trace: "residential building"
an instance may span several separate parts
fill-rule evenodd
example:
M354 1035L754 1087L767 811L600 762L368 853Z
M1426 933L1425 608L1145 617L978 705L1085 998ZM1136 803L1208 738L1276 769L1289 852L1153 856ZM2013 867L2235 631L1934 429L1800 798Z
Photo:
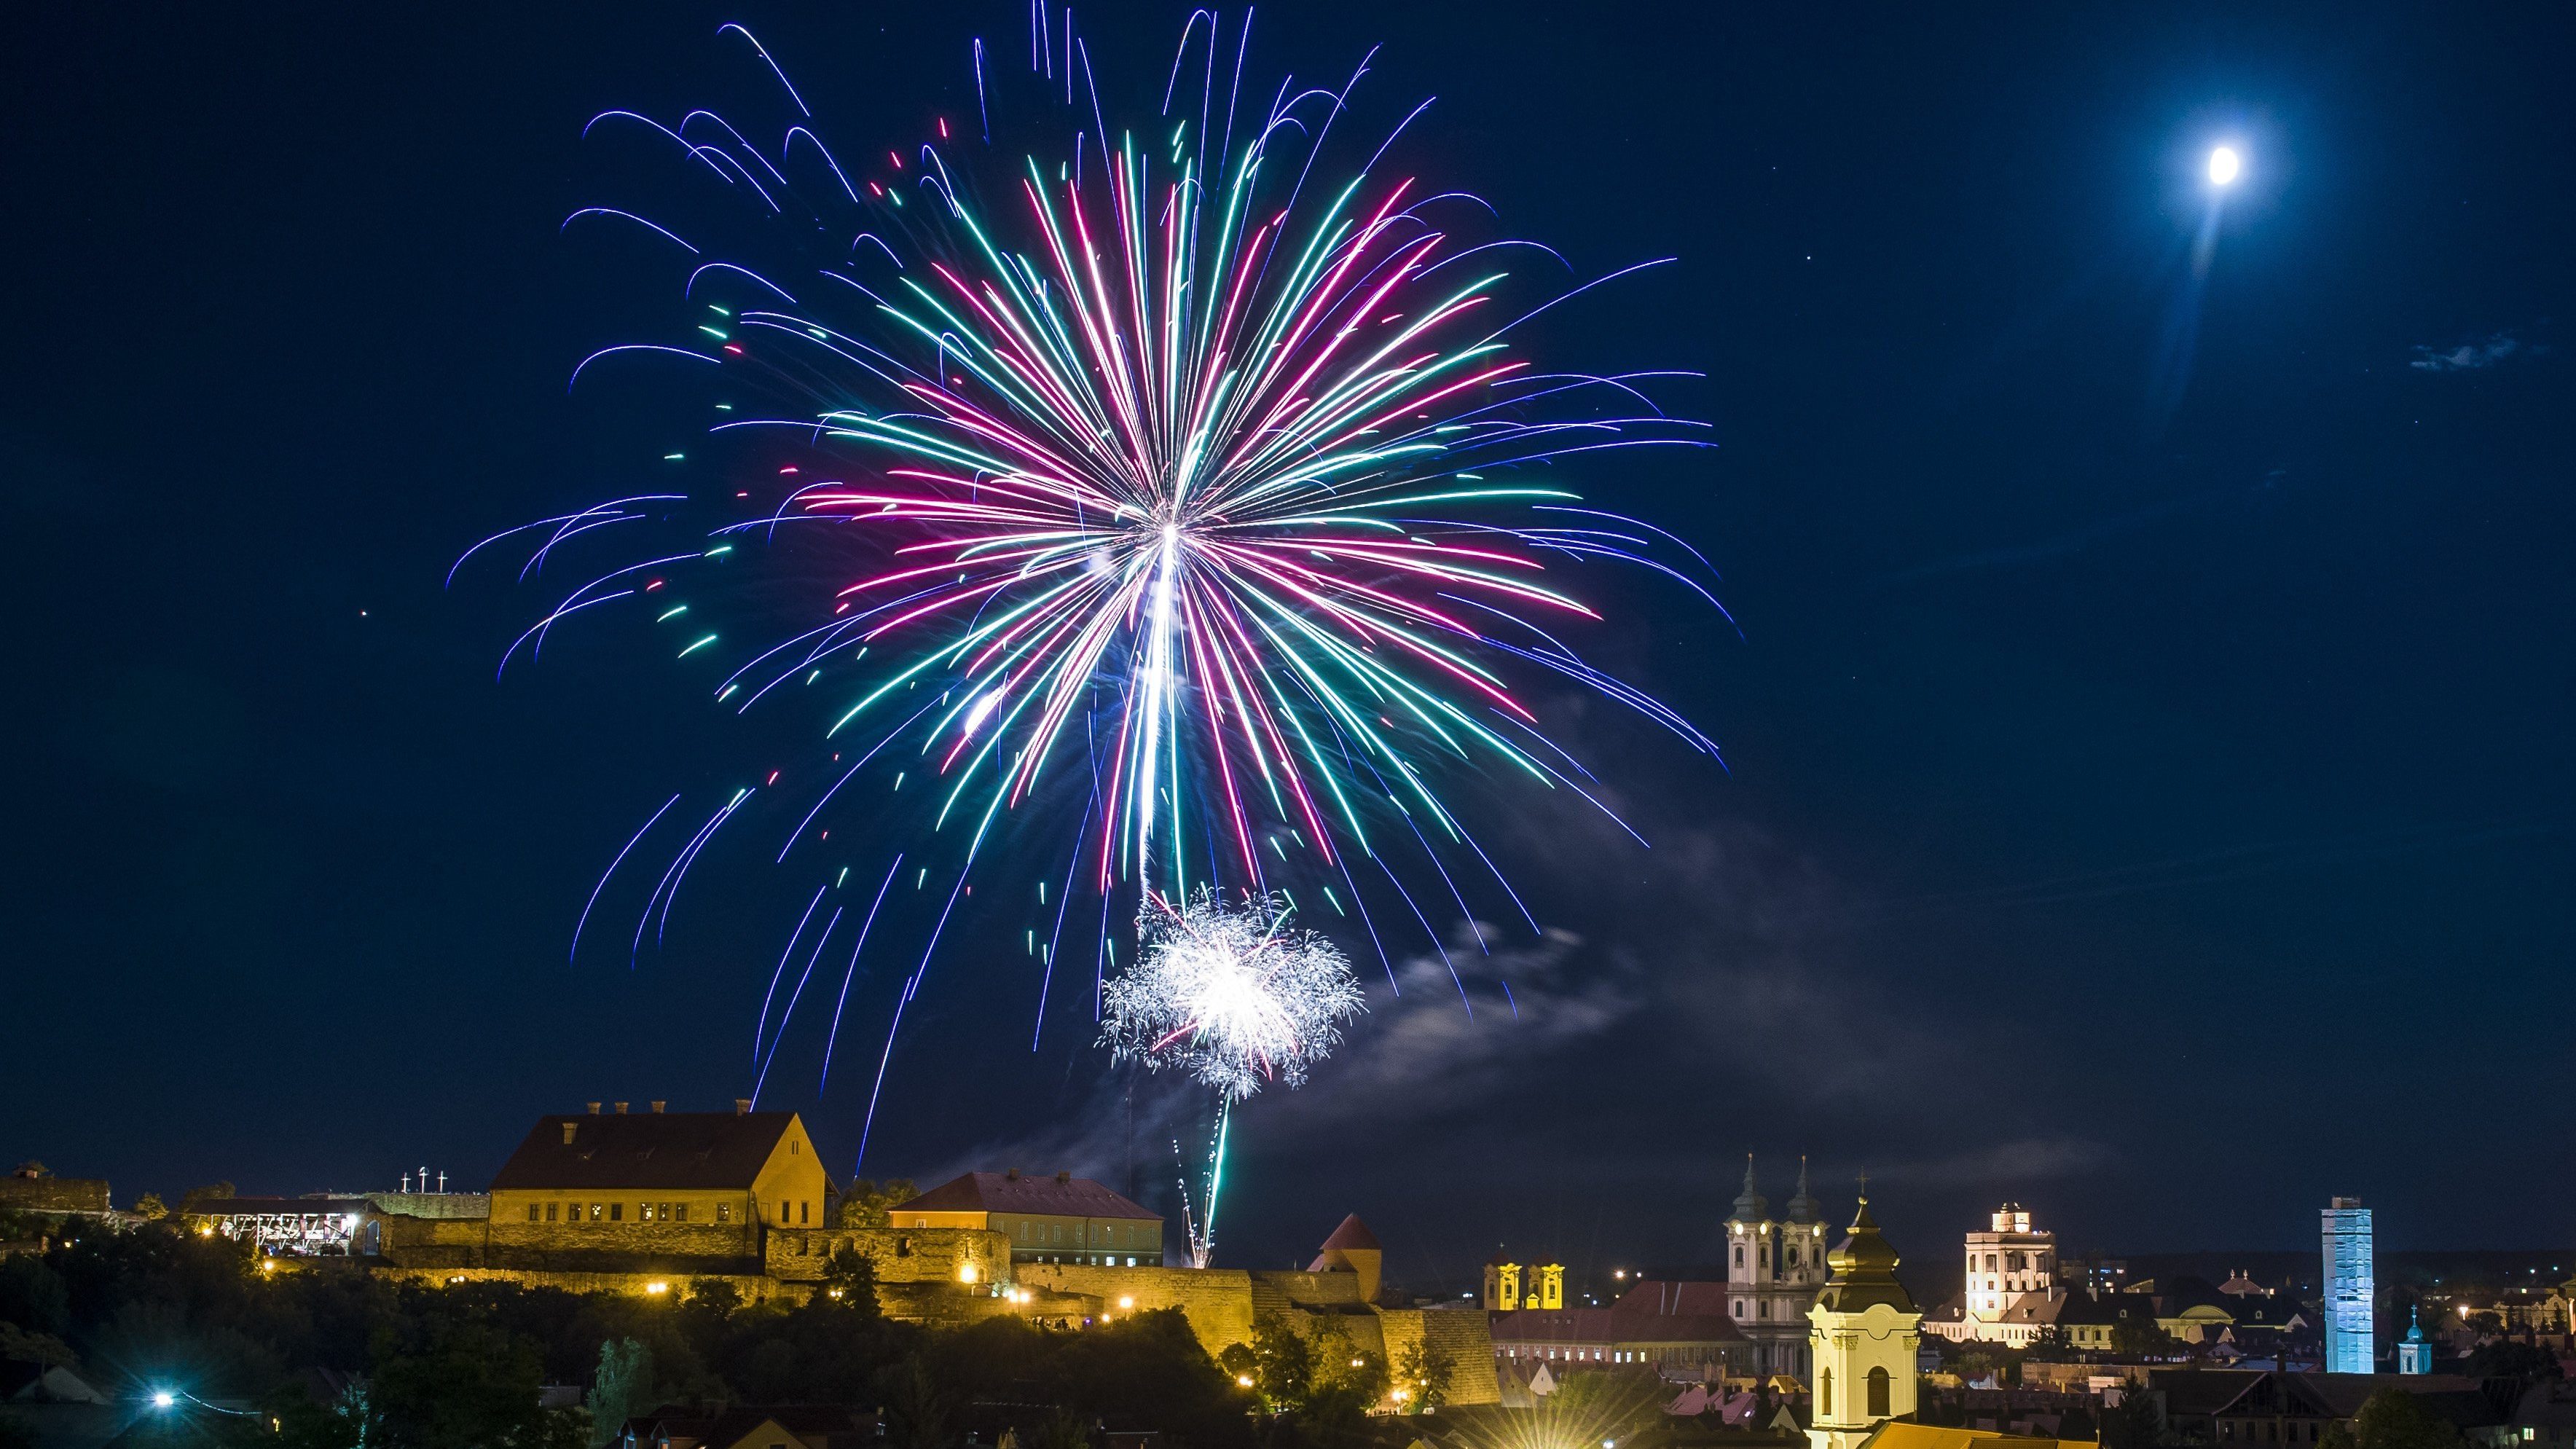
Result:
M2323 1238L2325 1367L2329 1373L2372 1373L2375 1362L2373 1334L2374 1279L2371 1211L2356 1198L2335 1197L2321 1213Z
M1025 1175L1014 1169L1004 1172L969 1172L888 1210L890 1223L899 1228L969 1228L997 1232L1009 1241L1014 1263L1065 1263L1098 1266L1159 1266L1163 1261L1163 1218L1094 1180L1059 1172L1049 1176Z
M2402 1388L2475 1445L2503 1449L2519 1388L2510 1380L2479 1380L2453 1375L2384 1375L2228 1369L2151 1369L2147 1389L2160 1397L2167 1426L2182 1436L2224 1449L2250 1445L2279 1446L2321 1444L2338 1424L2347 1428L2371 1395L2389 1387Z

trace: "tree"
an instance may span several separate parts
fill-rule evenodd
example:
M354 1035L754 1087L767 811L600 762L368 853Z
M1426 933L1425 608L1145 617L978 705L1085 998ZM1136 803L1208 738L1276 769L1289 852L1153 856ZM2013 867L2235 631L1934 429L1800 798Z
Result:
M2376 1392L2365 1401L2353 1420L2351 1436L2355 1449L2458 1449L2463 1442L2457 1428L2428 1409L2417 1395L2392 1386Z
M881 1183L864 1179L853 1181L841 1201L839 1226L850 1228L882 1228L890 1225L888 1209L919 1195L914 1183L910 1179L894 1178Z
M56 1335L64 1333L71 1321L70 1289L64 1277L41 1257L20 1253L0 1260L0 1320L36 1333Z
M873 1259L853 1247L844 1246L835 1250L827 1260L822 1277L818 1299L835 1303L844 1308L875 1317L882 1313L876 1290L876 1273Z
M2510 1339L2497 1339L2480 1344L2467 1355L2463 1368L2465 1374L2477 1378L2503 1377L2516 1379L2526 1386L2543 1380L2561 1377L2562 1368L2556 1355L2535 1345Z
M882 1398L881 1417L883 1434L892 1449L946 1449L951 1442L949 1405L923 1362L915 1356L883 1371L877 1381Z
M154 1193L146 1192L137 1198L131 1210L135 1215L150 1220L157 1220L167 1217L169 1210L161 1197Z
M632 1337L601 1342L595 1379L587 1398L590 1415L589 1443L596 1448L619 1436L629 1419L659 1406L654 1391L653 1358L650 1348Z
M1394 1387L1405 1395L1398 1405L1402 1413L1411 1414L1441 1407L1447 1403L1455 1367L1454 1356L1425 1337L1410 1344L1398 1355Z
M2106 1403L2099 1424L2100 1449L2152 1449L2164 1439L2164 1426L2160 1407L2154 1396L2139 1381L2131 1380L2119 1392L2116 1403Z
M2126 1311L2112 1326L2109 1337L2113 1353L2121 1359L2132 1360L2169 1356L2174 1350L2177 1342L2148 1313Z
M427 1343L416 1352L398 1352L388 1343L371 1382L369 1446L383 1449L580 1449L586 1440L582 1411L550 1411L540 1405L541 1359L532 1343L484 1323L442 1322L431 1326Z
M1315 1384L1317 1367L1316 1348L1279 1313L1267 1311L1255 1314L1252 1341L1242 1362L1269 1411L1276 1412L1303 1406Z

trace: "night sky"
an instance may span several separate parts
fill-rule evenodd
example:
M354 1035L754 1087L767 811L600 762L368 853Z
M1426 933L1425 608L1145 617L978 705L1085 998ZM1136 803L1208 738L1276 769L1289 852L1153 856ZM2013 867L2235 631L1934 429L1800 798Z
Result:
M1460 1284L1498 1241L1588 1264L1706 1258L1750 1150L1776 1207L1805 1152L1836 1215L1861 1171L1899 1248L1933 1258L2007 1196L2080 1248L2307 1247L2329 1194L2360 1194L2391 1248L2563 1245L2576 1172L2560 1110L2571 994L2570 543L2571 15L2565 7L1643 7L1486 4L1277 5L1256 24L1252 71L1335 83L1382 41L1366 91L1387 107L1435 94L1412 154L1592 275L1659 255L1680 261L1561 310L1543 339L1556 365L1706 371L1681 397L1721 446L1587 469L1585 491L1685 534L1722 570L1735 627L1638 586L1599 652L1720 740L1726 769L1572 695L1541 698L1654 848L1585 815L1500 790L1480 808L1550 938L1499 930L1491 960L1440 920L1476 980L1508 976L1520 1010L1466 1012L1420 934L1361 962L1373 1009L1311 1087L1240 1114L1221 1260L1282 1263L1358 1209L1387 1241L1397 1277ZM742 857L693 878L661 952L565 955L574 916L618 845L674 790L706 797L811 744L810 720L721 712L654 638L605 626L494 682L499 652L556 596L447 566L485 533L648 483L674 432L647 392L565 395L573 362L656 321L661 301L557 229L571 209L642 196L581 124L610 105L668 115L760 88L725 19L759 31L842 148L884 150L971 101L969 38L1025 48L1019 9L546 5L379 12L53 6L21 18L6 63L10 357L0 413L12 790L0 880L0 1153L138 1191L380 1189L420 1163L479 1186L537 1115L605 1098L713 1109L750 1090L745 1044L803 880ZM1131 1139L1080 988L1057 995L1034 1053L1035 991L1015 920L945 946L889 1072L867 1175L1069 1167L1125 1185ZM1104 94L1151 110L1185 10L1083 9ZM816 1087L819 1044L797 1038L762 1097L803 1112L847 1175L876 1045ZM2248 159L2196 284L2206 153L2224 140ZM1173 1157L1146 1121L1133 1170L1162 1202Z

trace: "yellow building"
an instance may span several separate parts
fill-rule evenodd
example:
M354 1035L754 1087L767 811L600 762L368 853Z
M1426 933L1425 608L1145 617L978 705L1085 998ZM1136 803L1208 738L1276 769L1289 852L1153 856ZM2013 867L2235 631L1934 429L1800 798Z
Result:
M1526 1264L1510 1260L1507 1254L1499 1254L1485 1265L1483 1307L1489 1312L1510 1312L1526 1310L1560 1310L1564 1307L1563 1290L1564 1267L1549 1255L1539 1255L1537 1261Z
M660 1101L646 1114L629 1114L621 1101L610 1114L592 1102L586 1114L543 1116L493 1178L489 1208L490 1246L556 1252L648 1253L759 1258L764 1228L827 1225L834 1190L801 1120L791 1112L753 1112L745 1100L731 1112L666 1112Z
M1857 1449L1893 1420L1912 1419L1917 1407L1921 1315L1894 1273L1900 1259L1871 1218L1864 1194L1848 1236L1827 1255L1830 1274L1808 1314L1814 1375L1810 1449Z
M1162 1265L1162 1218L1096 1181L1061 1172L1048 1176L1024 1175L1016 1171L967 1173L888 1210L889 1220L897 1228L962 1228L996 1232L1010 1241L1013 1262L1132 1267Z

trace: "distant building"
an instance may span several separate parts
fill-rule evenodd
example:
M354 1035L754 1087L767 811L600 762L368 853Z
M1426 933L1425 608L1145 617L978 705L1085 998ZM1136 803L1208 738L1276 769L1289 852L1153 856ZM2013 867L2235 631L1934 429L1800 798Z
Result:
M1744 1183L1725 1225L1727 1310L1739 1331L1753 1343L1759 1373L1805 1378L1811 1365L1806 1319L1828 1272L1822 1204L1811 1194L1803 1158L1796 1193L1788 1202L1782 1220L1770 1220L1767 1200L1757 1190L1752 1160L1748 1154Z
M2356 1198L2337 1197L2321 1212L2323 1241L2325 1368L2330 1373L2370 1374L2374 1370L2373 1308L2375 1291L2371 1211Z
M1925 1331L1957 1341L1986 1341L2026 1348L2059 1323L2070 1295L2057 1276L2057 1252L2053 1232L2035 1227L2029 1209L2008 1201L1992 1215L1990 1229L1965 1234L1963 1293L1956 1310L1935 1317L1925 1323ZM2108 1332L2102 1322L2087 1325Z
M105 1214L111 1210L109 1184L104 1180L57 1178L37 1163L26 1163L0 1179L0 1210L51 1213Z
M1563 1290L1564 1266L1550 1253L1533 1254L1528 1262L1515 1261L1509 1252L1498 1252L1484 1267L1482 1306L1490 1312L1507 1312L1529 1309L1555 1310L1564 1308Z
M674 1408L628 1420L613 1443L619 1449L789 1449L862 1449L879 1441L881 1433L874 1416L839 1407L803 1405L773 1406L738 1405L707 1412Z
M1810 1438L1811 1449L1855 1449L1892 1420L1910 1420L1917 1410L1920 1313L1894 1273L1901 1260L1871 1218L1864 1193L1847 1237L1828 1254L1829 1275L1808 1313L1814 1373Z
M2225 1449L2238 1446L2321 1445L2339 1425L2347 1429L2370 1395L2390 1387L2402 1388L2435 1417L2459 1431L2471 1443L2499 1449L2508 1436L2500 1432L2513 1416L2518 1387L2512 1380L2481 1380L2452 1375L2407 1376L2230 1369L2153 1369L2148 1374L2148 1391L2159 1399L2167 1427L2187 1439Z
M1571 1367L1653 1372L1669 1380L1706 1382L1753 1379L1758 1373L1756 1349L1726 1312L1726 1285L1710 1282L1641 1281L1609 1307L1550 1309L1531 1306L1489 1314L1489 1330L1499 1368L1531 1373L1533 1365L1551 1365L1559 1378Z
M2430 1372L2432 1345L2425 1339L2416 1310L2410 1309L2410 1327L2405 1337L2397 1346L2397 1372L2402 1375L2424 1375Z
M1013 1262L1081 1264L1099 1266L1160 1266L1163 1261L1163 1218L1094 1180L1060 1172L1047 1176L1024 1175L1015 1169L1004 1172L970 1172L887 1210L893 1226L983 1229L1008 1238Z
M788 1112L753 1112L748 1101L737 1101L734 1112L666 1112L658 1100L649 1114L629 1115L622 1101L607 1115L593 1102L587 1114L543 1116L493 1178L490 1194L490 1242L505 1259L531 1266L562 1266L634 1256L760 1259L764 1229L829 1225L835 1190L799 1117Z

